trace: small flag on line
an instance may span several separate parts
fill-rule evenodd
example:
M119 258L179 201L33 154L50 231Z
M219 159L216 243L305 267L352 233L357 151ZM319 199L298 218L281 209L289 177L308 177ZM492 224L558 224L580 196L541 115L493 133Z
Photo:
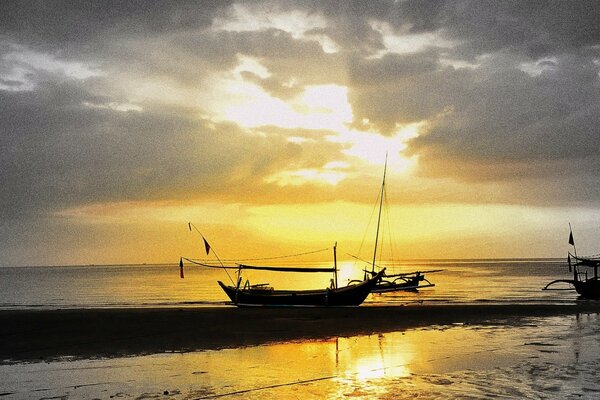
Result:
M183 279L184 279L184 275L183 264L182 258L180 256L180 261L179 265L180 269L180 278Z
M211 248L209 244L204 237L203 237L206 253L208 255L210 251Z
M571 230L570 232L569 238L568 242L569 244L574 246L574 240L573 235Z

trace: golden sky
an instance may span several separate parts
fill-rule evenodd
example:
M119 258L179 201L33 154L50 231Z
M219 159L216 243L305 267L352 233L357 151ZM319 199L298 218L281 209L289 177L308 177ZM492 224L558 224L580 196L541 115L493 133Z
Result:
M161 3L152 7L135 3L4 2L0 7L0 212L0 265L29 265L177 262L179 256L202 257L200 239L186 228L193 221L220 254L231 258L288 254L330 247L337 241L345 254L373 245L373 215L388 154L386 234L399 258L563 257L568 249L568 222L572 223L579 252L597 253L600 234L599 184L600 36L597 5L589 2L542 2L510 3L457 1L289 2L285 1Z

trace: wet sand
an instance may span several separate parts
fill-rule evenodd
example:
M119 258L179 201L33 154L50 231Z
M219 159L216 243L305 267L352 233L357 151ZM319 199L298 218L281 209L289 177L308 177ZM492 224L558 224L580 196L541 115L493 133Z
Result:
M0 362L46 360L69 356L80 358L109 357L171 352L232 348L276 342L392 332L418 327L455 324L484 324L499 321L518 324L520 318L600 313L600 302L579 302L572 305L529 304L468 304L338 308L237 308L233 307L105 309L39 310L0 311Z

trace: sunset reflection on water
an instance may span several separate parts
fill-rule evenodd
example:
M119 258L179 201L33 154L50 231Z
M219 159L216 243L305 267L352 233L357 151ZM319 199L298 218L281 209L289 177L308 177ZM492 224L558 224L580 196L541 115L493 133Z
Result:
M0 365L0 382L7 399L25 399L33 397L100 398L117 397L187 399L218 398L235 399L318 399L489 398L539 398L540 393L549 393L548 398L597 398L589 395L600 393L600 361L597 356L600 351L600 317L594 313L576 316L514 318L473 325L436 326L392 332L267 344L242 348L180 353L169 353L108 359L70 360Z

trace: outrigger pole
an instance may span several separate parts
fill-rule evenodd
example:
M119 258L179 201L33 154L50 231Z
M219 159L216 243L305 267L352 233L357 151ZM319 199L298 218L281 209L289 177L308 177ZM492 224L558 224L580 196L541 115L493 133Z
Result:
M384 170L382 186L380 196L380 202L379 209L377 226L375 243L374 250L372 266L372 274L374 274L375 264L376 260L376 256L378 243L378 239L380 227L380 222L382 210L382 205L384 194L385 179L386 177L387 163L388 155L386 152L386 156Z
M212 252L217 259L222 268L226 273L232 284L236 285L235 284L233 280L227 271L226 267L224 265L221 261L217 254L212 247L212 246L209 245L207 240L197 228L195 225L190 222L188 222L188 226L190 231L192 231L192 226L196 231L202 238L204 242L207 254L208 256L209 251L213 251Z

